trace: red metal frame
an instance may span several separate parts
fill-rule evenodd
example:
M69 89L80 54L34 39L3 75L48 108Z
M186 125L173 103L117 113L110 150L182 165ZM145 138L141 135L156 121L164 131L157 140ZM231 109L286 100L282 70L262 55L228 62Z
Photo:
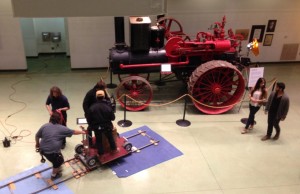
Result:
M120 68L123 69L137 68L152 67L156 67L161 66L162 63L149 63L147 64L127 64L129 65L120 64ZM189 60L190 59L186 58L186 61L182 62L168 62L172 65L170 66L176 66L187 65L189 64Z

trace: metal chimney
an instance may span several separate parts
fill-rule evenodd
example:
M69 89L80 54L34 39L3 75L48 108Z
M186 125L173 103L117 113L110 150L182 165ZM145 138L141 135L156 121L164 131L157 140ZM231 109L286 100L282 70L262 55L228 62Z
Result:
M115 45L116 49L120 50L124 49L125 45L126 45L125 42L125 35L124 30L125 32L124 21L124 17L114 17L115 31Z

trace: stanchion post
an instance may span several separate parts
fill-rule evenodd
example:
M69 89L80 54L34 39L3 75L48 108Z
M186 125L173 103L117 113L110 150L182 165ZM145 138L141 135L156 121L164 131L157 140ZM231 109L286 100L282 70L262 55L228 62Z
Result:
M124 95L124 119L119 121L118 120L118 125L122 127L128 127L132 125L132 122L128 120L126 120L126 95Z
M185 120L186 109L187 103L186 97L185 96L184 100L185 98L184 109L183 119L180 119L176 121L176 124L180 126L185 127L190 126L191 122L187 120Z
M249 82L248 79L248 75L247 70L248 72L248 67L244 67L242 71L245 72L246 82L245 92L244 92L242 100L240 103L239 110L238 108L238 113L239 113L241 108L247 92L249 90L248 83Z
M158 86L162 86L165 85L165 82L162 81L162 73L160 73L159 80L154 83Z
M118 86L116 84L112 83L112 71L110 67L110 82L111 83L107 84L107 88L112 88L110 89L115 88Z
M239 110L238 108L238 113L239 113L243 103L248 90L250 89L246 86L245 89L245 93L244 91L243 97L240 103Z
M273 92L277 83L277 81L275 81L272 87L272 90Z

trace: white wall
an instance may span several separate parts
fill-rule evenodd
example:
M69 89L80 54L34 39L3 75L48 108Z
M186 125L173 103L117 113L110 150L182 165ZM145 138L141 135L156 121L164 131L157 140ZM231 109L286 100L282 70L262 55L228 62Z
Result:
M27 65L26 65L24 49L22 37L20 28L19 19L12 17L12 9L10 0L1 0L0 3L0 70L22 70L27 69Z
M64 46L65 44L66 54L68 56L70 56L70 52L69 41L69 32L68 27L67 18L64 18L64 22L65 36L65 42Z
M164 12L165 4L165 0L49 0L11 0L13 5L14 13L16 17L68 17L84 17L107 16L119 16L142 15L155 15L160 14Z
M283 45L291 43L300 43L300 26L298 20L300 17L300 1L296 0L250 0L252 1L241 0L167 0L167 15L174 17L183 25L185 33L194 36L200 31L207 31L211 24L220 20L225 15L227 18L226 28L239 29L247 29L251 30L252 25L267 25L268 20L273 19L277 19L277 24L272 45L263 47L260 43L260 54L257 58L250 54L253 62L276 62L280 61L280 56ZM113 16L107 16L105 17L70 17L66 19L68 22L61 25L68 26L69 38L65 36L65 48L68 54L68 45L70 46L71 68L83 68L108 67L108 51L114 44L114 21ZM21 37L20 26L17 18L13 18L10 2L9 0L0 0L0 69L19 69L26 68L23 45ZM39 53L40 47L45 51L49 51L49 46L38 45L36 49ZM242 54L246 55L246 47L247 41L244 41ZM41 21L34 21L33 25L45 25ZM128 42L128 26L125 29L127 44ZM28 36L29 40L24 40L32 43L33 37ZM48 18L47 25L51 25L51 19ZM299 50L296 61L300 61ZM35 52L35 47L30 51L25 53ZM125 24L128 25L128 19L125 19ZM39 38L40 31L36 33Z
M247 29L251 30L252 25L267 25L268 20L277 20L276 29L274 33L273 42L271 46L264 46L259 42L260 52L260 56L255 56L250 52L251 62L279 62L283 44L294 43L300 43L300 25L297 25L300 14L300 1L294 0L254 0L250 1L240 0L184 0L167 0L167 15L173 17L179 21L184 28L185 33L195 37L198 31L209 31L208 28L215 22L220 22L225 14L227 20L226 29L232 28L234 32L237 29ZM70 46L71 64L72 68L108 67L108 51L114 44L114 31L113 16L109 17L79 18L68 18L68 25L70 36ZM126 43L129 44L128 39L128 17L125 17L125 33ZM243 41L242 50L241 54L245 56L247 52L246 46L249 41ZM154 16L151 15L153 26L155 22ZM300 61L299 53L295 61Z
M66 36L65 29L64 18L33 18L35 34L37 39L37 43L38 53L49 53L62 52L66 52ZM51 41L46 41L46 42L42 40L42 32L60 32L61 34L61 42L57 43L55 43Z
M167 0L167 15L175 18L180 21L186 34L194 36L200 31L207 31L210 25L218 21L220 21L225 14L227 21L226 28L232 28L235 32L235 29L247 29L251 30L252 25L267 25L268 20L277 20L276 28L274 33L267 33L270 34L274 34L273 41L271 46L264 46L259 42L260 54L257 58L252 53L250 56L253 62L276 62L280 61L280 57L283 46L283 44L296 43L300 44L300 27L299 23L300 13L300 0L253 0L249 1L243 0L185 0L186 1L178 0ZM242 54L246 54L247 49L246 48L248 41L243 41L243 50ZM300 54L298 50L298 53L296 61L300 61Z
M38 56L37 41L36 35L35 33L33 19L29 18L21 18L20 21L21 28L23 40L24 42L25 55L34 57Z
M109 16L105 17L94 17L68 18L69 41L71 61L71 68L91 68L108 67L109 65L108 54L109 56L109 49L113 47L115 42L114 20L114 16ZM129 46L129 17L124 17L125 33L125 41ZM152 16L151 19L154 24L156 16Z
M113 46L114 42L114 17L84 17L80 18L68 18L68 24L70 48L71 64L71 68L93 68L106 67L109 65L108 58L108 50Z

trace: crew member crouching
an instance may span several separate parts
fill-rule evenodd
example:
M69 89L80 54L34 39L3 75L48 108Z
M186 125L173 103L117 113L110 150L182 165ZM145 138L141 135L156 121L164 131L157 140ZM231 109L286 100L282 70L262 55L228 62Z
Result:
M36 144L36 149L43 155L52 163L53 167L51 178L53 180L58 178L62 176L61 170L61 166L64 162L64 160L63 156L61 152L61 148L63 143L63 141L66 137L70 137L73 135L86 134L86 131L69 129L69 128L60 124L61 117L59 113L57 112L53 112L50 118L49 123L42 125L38 131L35 136Z

